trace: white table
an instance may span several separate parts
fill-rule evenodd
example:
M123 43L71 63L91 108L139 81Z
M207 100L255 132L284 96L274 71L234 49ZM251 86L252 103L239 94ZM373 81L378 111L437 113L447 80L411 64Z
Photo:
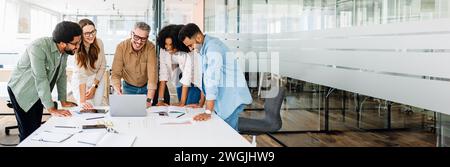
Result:
M61 143L53 143L31 140L31 137L43 131L51 129L56 125L67 125L80 127L86 124L94 124L100 121L111 121L113 124L113 128L121 134L138 136L133 145L135 147L253 147L250 143L220 118L216 115L213 115L211 120L203 122L194 122L191 124L184 124L168 125L163 123L173 122L173 120L186 120L190 119L200 111L189 110L186 115L179 118L172 117L160 116L158 114L149 112L147 117L110 117L108 113L104 119L88 120L85 118L99 116L94 114L75 114L71 117L67 118L59 117L52 117L43 125L26 139L17 146L22 147L93 147L90 145L79 143L77 137L72 137ZM91 131L93 130L84 130L80 133Z

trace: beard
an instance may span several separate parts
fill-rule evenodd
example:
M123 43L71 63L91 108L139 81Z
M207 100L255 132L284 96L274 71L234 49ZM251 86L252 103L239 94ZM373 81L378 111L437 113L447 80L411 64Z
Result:
M64 50L66 54L73 55L75 54L75 51L73 50L71 50L67 48L64 49L66 50Z
M201 49L203 46L202 44L195 44L193 50L191 51L194 51L198 53L199 53Z

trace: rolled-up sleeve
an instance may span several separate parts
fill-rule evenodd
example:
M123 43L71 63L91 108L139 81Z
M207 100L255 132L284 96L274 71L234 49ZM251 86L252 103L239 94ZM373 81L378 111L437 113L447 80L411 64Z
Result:
M54 104L51 98L50 84L48 80L48 77L46 72L45 55L44 51L38 46L32 46L31 48L27 50L28 54L30 57L30 59L32 75L35 80L35 86L37 90L39 98L41 99L41 101L45 108L50 108L54 107Z
M185 58L183 73L182 78L181 77L180 81L184 86L188 86L189 87L191 85L193 76L193 57L192 57L193 55L187 53L183 53L183 57Z
M98 55L98 59L100 62L98 69L99 67L99 69L96 74L96 76L95 78L100 81L101 81L101 80L104 75L106 68L106 59L105 55L103 42L99 39L97 40L99 47L100 51Z
M150 49L150 52L148 56L149 56L147 60L147 73L148 77L147 88L150 90L156 90L157 86L158 73L157 70L158 69L157 65L156 50L154 46Z
M60 58L63 59L60 65L60 76L57 81L58 101L67 101L67 76L66 69L67 59L67 55L66 55L63 57Z
M112 66L112 74L111 79L113 86L118 87L122 86L121 85L120 80L121 82L123 72L122 71L124 67L123 52L124 52L122 46L120 45L118 45L116 49L114 58Z
M206 62L207 62L204 79L206 100L216 100L218 93L218 88L220 83L221 75L221 69L223 65L223 60L220 52L219 52L212 48L210 48L206 55Z
M171 66L169 54L168 56L167 52L162 49L160 49L159 64L159 80L162 81L168 81L169 79L169 71L168 67L170 67Z

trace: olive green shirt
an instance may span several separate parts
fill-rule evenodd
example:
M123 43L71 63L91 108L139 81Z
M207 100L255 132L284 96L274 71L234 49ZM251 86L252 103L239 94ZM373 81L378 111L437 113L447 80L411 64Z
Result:
M32 42L21 56L13 72L8 85L11 89L20 107L26 112L40 99L45 108L49 108L54 107L54 104L51 95L52 88L50 87L50 83L55 75L56 75L56 84L58 91L58 101L66 101L67 95L67 76L66 72L67 60L68 55L60 53L55 42L53 41L51 37L43 37ZM60 66L59 73L55 74L59 65Z

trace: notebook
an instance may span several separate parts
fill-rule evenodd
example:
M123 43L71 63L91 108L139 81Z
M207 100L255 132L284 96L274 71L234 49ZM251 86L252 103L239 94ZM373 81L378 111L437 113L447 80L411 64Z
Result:
M115 133L99 132L84 132L86 133L81 133L77 135L78 141L78 143L87 144L92 146L101 147L131 147L133 144L136 138L136 136L127 135Z
M103 132L85 132L77 134L78 142L79 143L87 144L89 145L96 146L97 144L104 135L105 137L106 131Z
M133 146L136 136L120 134L116 133L106 133L103 137L97 144L96 146L99 147L129 147Z
M67 133L58 133L47 131L43 131L32 137L31 140L46 142L61 143L65 141L74 135L75 134Z

